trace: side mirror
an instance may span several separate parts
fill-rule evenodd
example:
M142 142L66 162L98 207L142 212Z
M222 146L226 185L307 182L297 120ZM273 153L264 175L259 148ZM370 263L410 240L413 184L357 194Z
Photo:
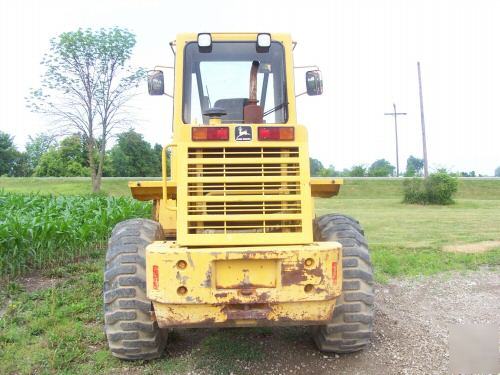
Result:
M148 89L149 95L163 95L165 94L164 87L164 76L162 71L160 70L153 70L148 72Z
M323 90L323 84L321 74L322 73L318 70L314 70L312 71L307 71L306 74L306 82L307 94L311 96L320 95L322 94Z

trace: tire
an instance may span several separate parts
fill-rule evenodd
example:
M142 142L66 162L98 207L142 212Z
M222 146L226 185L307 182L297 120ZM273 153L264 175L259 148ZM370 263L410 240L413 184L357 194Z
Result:
M112 231L107 250L104 278L104 297L105 331L107 337L109 348L114 356L122 359L135 360L147 360L160 357L164 351L167 339L167 333L159 328L154 318L152 303L147 299L146 290L145 247L154 241L163 239L163 232L160 224L154 221L145 219L132 219L117 224Z
M373 310L374 295L373 286L373 271L368 246L364 236L364 231L356 220L347 216L336 214L328 214L316 219L314 223L314 235L316 241L336 241L342 244L343 283L342 294L337 299L331 322L325 325L313 327L313 337L318 349L324 352L347 353L359 351L369 344L372 336L374 311Z

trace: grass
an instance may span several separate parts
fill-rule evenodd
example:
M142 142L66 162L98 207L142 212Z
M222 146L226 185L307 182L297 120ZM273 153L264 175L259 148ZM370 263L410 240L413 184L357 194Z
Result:
M31 270L65 262L74 258L85 256L89 250L101 246L107 239L109 232L116 223L132 217L146 216L150 213L149 205L125 197L44 195L32 194L7 193L0 190L0 279L11 276L15 276Z
M65 178L54 177L40 178L22 178L0 177L0 188L10 192L27 193L39 192L44 193L77 195L90 193L90 178L83 177ZM345 178L338 199L377 199L381 197L386 198L402 199L403 193L403 179L383 178ZM456 199L473 199L500 200L500 178L486 178L482 179L468 178L460 178ZM130 196L130 191L127 185L128 181L160 179L156 177L114 177L112 178L103 178L102 187L103 194L115 196Z
M12 300L0 321L0 374L30 374L34 373L49 374L130 373L146 373L176 374L203 369L214 374L244 373L244 366L263 359L263 350L256 341L262 334L263 329L239 329L210 331L200 341L197 349L157 361L147 362L122 362L110 355L102 329L104 323L102 311L102 277L103 261L102 252L93 252L86 262L63 266L42 272L45 277L64 277L48 288L32 292L26 292L20 284L12 282L0 292L0 307L2 300ZM174 332L169 339L171 346L175 346L179 339Z
M84 177L74 177L70 178L64 177L30 178L20 178L0 177L0 189L10 192L21 193L42 193L74 195L83 195L91 193L91 187L90 178ZM102 191L104 195L119 196L130 196L130 191L127 184L132 178L104 178L102 182ZM141 180L145 178L137 178Z
M320 215L330 212L340 212L357 218L363 226L370 246L375 267L376 280L384 282L390 277L405 276L428 275L443 271L454 270L477 269L480 264L500 265L500 249L495 249L483 254L469 254L447 253L441 251L442 245L469 243L500 239L500 200L471 200L459 199L456 204L445 206L432 206L406 205L401 203L400 199L342 199L338 200L318 199L316 203L316 213Z
M121 362L112 357L107 349L102 329L102 284L103 252L90 249L88 260L42 270L42 276L58 278L50 287L32 292L25 290L26 284L14 281L4 285L0 292L0 308L8 306L0 322L0 373L40 374L134 373L157 374L182 374L199 370L214 374L247 373L246 367L251 364L254 369L260 361L273 361L270 349L260 346L261 338L269 334L270 328L203 331L199 338L187 344L179 334L170 335L169 355L159 361L143 362ZM377 281L384 282L393 277L411 277L419 275L428 275L450 270L473 270L482 265L498 266L500 262L500 248L481 254L458 254L441 252L442 245L500 240L500 180L460 180L457 203L449 206L423 206L402 204L401 180L369 180L347 179L338 199L316 199L316 211L318 215L330 212L340 212L356 217L363 225L371 247ZM74 193L76 189L88 189L88 181L71 179L67 181L52 179L35 180L31 183L40 192ZM104 180L106 191L115 195L128 195L127 179ZM25 179L19 180L0 178L0 187L10 190L29 192L29 184ZM302 331L295 329L284 330L283 341L303 340Z

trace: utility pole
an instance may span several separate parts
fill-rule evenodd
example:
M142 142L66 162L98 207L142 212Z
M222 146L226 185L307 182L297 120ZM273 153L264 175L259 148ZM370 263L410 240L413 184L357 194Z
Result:
M421 118L422 140L423 149L424 167L424 176L428 178L428 168L427 149L426 144L425 121L424 116L423 99L422 86L421 77L420 62L417 62L418 76L419 86L420 108Z
M393 105L393 112L389 113L384 113L384 115L386 115L393 116L394 120L395 133L396 149L396 176L399 177L399 157L398 142L397 121L397 116L402 115L407 115L407 113L398 113L396 110L396 106L394 102Z

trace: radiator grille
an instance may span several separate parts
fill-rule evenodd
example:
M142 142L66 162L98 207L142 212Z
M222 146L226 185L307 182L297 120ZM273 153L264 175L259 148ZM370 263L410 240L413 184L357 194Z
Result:
M257 158L269 158L292 157L298 157L299 155L298 147L279 148L271 147L250 147L228 148L221 147L219 148L189 148L188 153L188 158L246 158L250 159Z
M219 215L231 215L254 214L283 214L287 213L292 214L299 214L301 211L300 201L263 201L259 202L188 202L188 215L204 215L208 214Z
M270 195L300 195L300 182L222 182L220 183L188 183L188 196L218 196L241 195L261 195L265 196Z
M211 221L195 222L188 222L188 234L202 234L206 235L213 234L244 233L268 233L291 232L300 232L302 227L300 220L285 221L281 220L269 220L265 221L250 221L246 222L236 221L224 221L215 222Z
M219 177L242 176L299 176L299 163L275 164L258 164L242 163L240 164L188 164L188 177Z
M222 234L233 233L295 233L303 231L299 156L299 147L228 147L201 147L187 149L188 161L185 171L187 179L187 228L188 234L204 236L214 233Z

